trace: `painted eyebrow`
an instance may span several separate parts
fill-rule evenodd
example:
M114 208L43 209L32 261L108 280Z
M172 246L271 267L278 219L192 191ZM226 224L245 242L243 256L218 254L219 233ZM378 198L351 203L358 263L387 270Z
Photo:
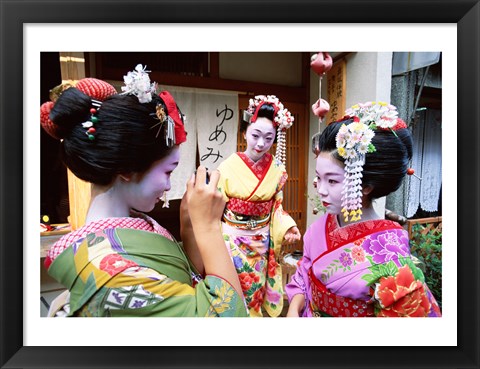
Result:
M253 129L254 132L260 134L273 136L274 134L275 133L269 132L264 132L257 129Z
M324 174L327 176L344 176L341 173L329 172ZM320 176L318 172L317 171L315 172L317 176Z

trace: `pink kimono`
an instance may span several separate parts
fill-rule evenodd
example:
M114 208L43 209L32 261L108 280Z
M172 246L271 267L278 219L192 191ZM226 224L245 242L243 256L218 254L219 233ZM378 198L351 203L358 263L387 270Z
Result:
M441 316L440 308L425 282L423 273L413 262L410 254L408 234L398 223L387 220L369 220L340 227L335 216L326 214L309 227L304 237L304 254L292 279L286 286L286 291L289 301L297 294L304 294L306 302L302 317L318 316L351 317L384 316L436 317Z

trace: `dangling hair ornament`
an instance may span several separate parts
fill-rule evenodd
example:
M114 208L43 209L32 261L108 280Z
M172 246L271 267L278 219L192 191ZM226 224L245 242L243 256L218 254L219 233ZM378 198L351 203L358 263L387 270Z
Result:
M98 118L95 115L102 104L102 102L97 100L92 99L92 106L93 106L90 110L91 115L90 120L83 123L82 124L83 128L87 128L86 135L87 135L89 140L91 141L95 140L95 136L96 130L94 126L94 124L98 122Z
M156 113L152 113L151 115L155 115L159 122L150 127L152 129L158 126L158 129L155 137L157 138L162 128L165 121L167 125L165 133L166 147L172 147L176 144L175 135L175 122L170 116L166 114L164 107L160 103L156 107Z
M342 192L342 211L345 222L360 220L362 212L362 188L363 166L365 162L365 157L367 153L376 152L375 147L371 142L375 134L373 130L389 130L397 136L395 130L407 127L404 121L398 118L398 113L395 106L382 102L368 102L364 104L357 104L348 109L341 120L353 119L353 122L347 125L343 124L339 130L336 137L336 143L338 154L345 159L345 171L344 188Z
M167 122L166 139L166 143L167 147L173 147L175 144L175 136L174 132L175 124L173 120L169 115L167 118Z
M152 93L156 93L156 83L151 83L148 73L151 72L146 70L146 66L144 67L139 63L135 68L135 70L129 72L123 77L125 85L121 87L123 94L129 94L137 96L140 103L146 103L152 101Z
M275 157L285 165L286 163L286 130L292 126L294 121L294 118L288 110L283 105L275 95L259 95L252 99L249 100L249 106L246 111L244 111L243 117L246 122L252 123L256 121L259 109L264 104L272 105L274 109L274 125L277 129L277 145Z
M167 197L167 191L164 191L164 192L161 199L163 203L162 208L169 208L169 201Z

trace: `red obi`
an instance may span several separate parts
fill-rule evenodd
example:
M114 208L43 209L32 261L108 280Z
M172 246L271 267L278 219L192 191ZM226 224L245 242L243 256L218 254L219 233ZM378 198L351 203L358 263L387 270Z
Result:
M238 214L246 215L251 216L264 216L268 215L271 211L273 204L273 199L268 201L255 202L242 200L237 198L230 198L227 204L227 209L228 209Z
M308 273L311 289L312 300L310 304L314 316L321 316L324 314L334 317L365 317L374 316L374 310L373 305L361 300L356 300L346 297L340 296L329 291L324 284L315 277L311 268Z

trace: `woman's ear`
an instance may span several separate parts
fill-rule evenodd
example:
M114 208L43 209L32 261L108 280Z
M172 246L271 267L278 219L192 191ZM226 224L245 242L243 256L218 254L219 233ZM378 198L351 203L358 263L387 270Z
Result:
M362 191L363 195L369 195L373 190L374 189L373 186L369 185L368 185L364 187L363 187Z
M128 182L130 182L133 176L133 174L131 173L127 174L119 174L119 178L123 181Z

